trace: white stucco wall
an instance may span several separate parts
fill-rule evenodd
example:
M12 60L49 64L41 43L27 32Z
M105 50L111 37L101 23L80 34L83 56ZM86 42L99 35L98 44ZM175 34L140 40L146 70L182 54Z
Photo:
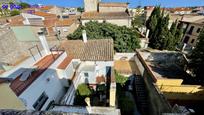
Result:
M19 97L20 98L26 101L26 108L29 109L34 109L33 106L33 105L43 92L45 92L49 98L48 99L42 108L42 110L45 110L47 106L52 100L59 101L59 100L64 93L62 84L61 83L57 77L57 76L54 70L47 70L47 71L43 73L40 77L27 88ZM47 81L48 77L50 80L51 81Z
M124 60L134 60L134 57L135 53L115 53L114 58L114 60L120 60L124 58L126 59Z
M81 73L80 74L81 78L80 82L83 83L85 82L85 78L86 78L84 75L84 73L88 73L89 75L88 80L90 84L96 84L96 77L99 76L103 76L105 77L107 73L106 68L107 67L113 67L114 63L113 61L95 61L97 62L91 61L85 61L87 62L83 62L83 65L82 63L81 68L84 66L91 65L95 66L95 69L92 71L87 71L81 70Z
M19 97L19 98L24 100L27 103L23 103L25 104L27 109L34 109L33 106L33 105L43 92L47 93L48 99L44 105L43 106L41 110L45 110L48 104L52 101L58 102L61 97L65 94L64 88L58 77L58 75L56 71L56 69L59 63L66 57L66 53L64 52L48 69L44 72L28 87Z

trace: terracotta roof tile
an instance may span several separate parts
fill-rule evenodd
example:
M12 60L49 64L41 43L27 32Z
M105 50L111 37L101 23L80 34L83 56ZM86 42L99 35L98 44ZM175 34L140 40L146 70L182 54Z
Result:
M99 7L128 7L128 4L127 3L113 2L106 3L102 2L100 2L99 5Z
M119 19L130 18L129 14L125 12L84 12L83 14L82 12L81 18L84 19Z
M43 58L35 64L33 65L36 66L37 66L37 70L33 71L30 76L26 81L20 81L20 79L21 75L17 77L11 82L10 86L11 88L18 97L28 86L30 86L45 70L46 72L46 70L55 60L57 58L61 55L55 54L54 55L55 59L53 57L52 55L48 55Z
M7 19L10 24L10 25L15 26L23 25L24 18L20 15L16 15L18 16L14 16Z
M66 57L60 64L57 68L60 69L67 69L65 68L69 65L73 58L73 56L70 56L70 55Z
M54 14L44 12L36 11L32 14L40 16L51 19L52 18L57 19L57 16Z
M56 22L56 26L68 26L72 25L75 21L74 19L65 19L61 20L57 20Z
M44 6L39 9L41 10L49 10L53 8L55 6Z
M88 40L87 43L85 43L81 40L69 40L63 41L62 46L66 50L67 54L74 55L72 56L76 59L80 59L84 61L112 61L113 59L114 50L113 47L113 40L111 39L98 39L96 40Z
M55 26L55 21L56 23L57 19L46 19L43 21L45 26L47 27L51 27Z

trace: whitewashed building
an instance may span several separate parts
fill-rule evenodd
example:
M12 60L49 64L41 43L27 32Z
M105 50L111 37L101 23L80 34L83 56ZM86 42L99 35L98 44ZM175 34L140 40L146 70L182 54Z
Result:
M99 84L104 84L108 82L111 82L110 91L111 97L114 97L114 98L110 99L110 106L115 106L115 83L114 79L112 82L111 79L112 69L114 64L113 57L114 54L113 49L113 39L109 39L87 40L87 38L85 34L83 34L83 40L70 40L64 41L61 46L65 49L68 54L68 56L59 67L58 70L59 73L64 75L63 79L70 79L73 83L68 90L62 101L62 104L73 105L74 101L75 95L76 90L79 84L84 83L88 84L95 89L98 83ZM67 74L65 73L69 73L69 75Z
M97 21L101 23L105 22L118 25L119 26L125 26L129 27L131 26L132 16L128 11L128 5L127 3L111 2L108 3L100 2L100 0L84 0L84 4L85 12L82 13L81 18L82 25L86 25L84 24L90 21Z
M62 50L50 50L44 35L40 34L39 33L39 38L44 49L43 51L25 60L21 63L12 69L4 73L0 76L0 80L3 79L9 79L10 82L8 83L10 90L15 94L17 98L15 98L15 96L12 96L13 100L20 100L24 107L18 107L20 108L24 108L30 110L48 110L50 106L54 103L59 103L60 100L62 96L64 96L65 92L65 88L69 82L65 85L62 84L60 78L58 73L57 75L56 69L59 64L63 60L67 57L67 53ZM6 100L10 100L10 98L4 97L0 97Z

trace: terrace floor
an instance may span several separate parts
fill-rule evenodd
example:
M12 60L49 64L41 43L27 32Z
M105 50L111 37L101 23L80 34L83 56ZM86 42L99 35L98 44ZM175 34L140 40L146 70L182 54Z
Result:
M114 61L114 69L121 74L133 74L140 75L139 69L138 68L135 62L136 61L132 61L120 60L116 60L118 61Z

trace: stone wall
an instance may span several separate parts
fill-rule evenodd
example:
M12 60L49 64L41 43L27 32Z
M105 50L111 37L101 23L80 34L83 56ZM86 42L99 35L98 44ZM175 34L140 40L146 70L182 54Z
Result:
M124 12L128 9L125 7L104 7L100 6L99 8L99 12Z
M98 1L100 0L84 0L84 8L85 12L97 11L98 9Z
M41 51L43 49L41 44L40 41L36 41L34 42L30 41L25 42L21 42L16 39L15 35L12 30L8 30L6 33L2 34L0 34L0 62L2 62L12 64L14 65L19 62L23 60L27 57L31 56L31 55L28 49L32 47L37 45ZM49 46L52 47L55 45L57 45L60 43L57 41L48 41ZM33 54L37 54L38 53L37 48L35 48L31 50Z
M148 109L149 114L154 115L158 115L164 113L170 113L171 111L171 107L166 99L163 95L157 88L157 86L155 86L154 82L151 76L148 72L147 70L138 57L136 55L135 60L137 65L143 78L144 78L146 89L148 92L148 96L149 106L148 104L149 111Z

